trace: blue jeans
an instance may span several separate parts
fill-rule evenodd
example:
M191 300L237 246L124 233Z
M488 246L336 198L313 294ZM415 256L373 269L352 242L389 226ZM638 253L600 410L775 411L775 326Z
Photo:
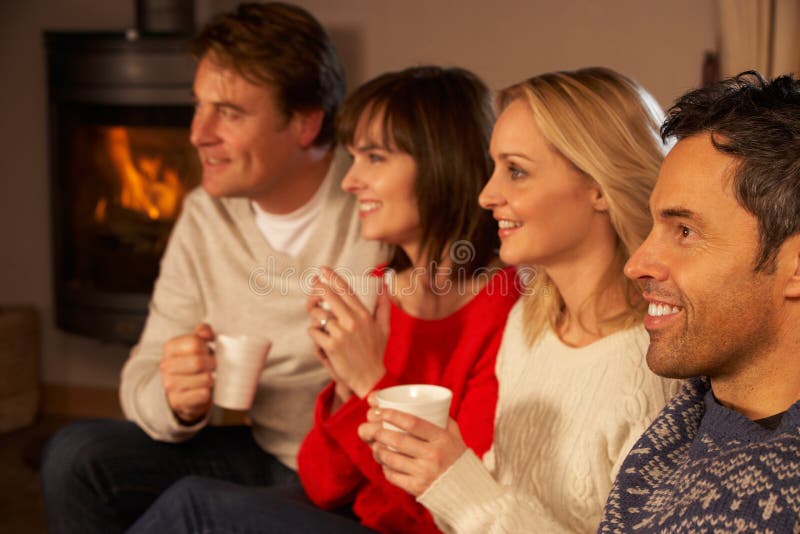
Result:
M181 479L192 474L227 480L248 486L274 486L300 488L300 482L295 472L261 449L253 439L250 428L245 426L206 427L190 440L182 443L166 443L153 440L132 422L115 420L88 420L74 423L62 429L50 441L45 449L41 477L48 531L53 534L64 533L111 533L124 531L168 488Z
M253 533L268 534L340 534L344 533L375 534L373 530L361 526L353 515L347 511L340 513L324 511L314 506L305 496L301 489L291 489L271 487L254 488L202 477L187 477L182 479L165 492L132 527L128 534L174 533L233 534Z

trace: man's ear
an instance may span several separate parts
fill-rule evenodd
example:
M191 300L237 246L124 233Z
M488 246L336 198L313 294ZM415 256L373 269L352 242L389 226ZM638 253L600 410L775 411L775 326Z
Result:
M787 249L782 251L788 256L787 260L790 264L791 273L787 281L784 294L787 298L800 298L800 233L789 238L783 243L782 247Z
M324 118L324 111L321 109L297 110L292 117L291 122L291 126L294 130L300 147L305 149L312 145L321 129Z

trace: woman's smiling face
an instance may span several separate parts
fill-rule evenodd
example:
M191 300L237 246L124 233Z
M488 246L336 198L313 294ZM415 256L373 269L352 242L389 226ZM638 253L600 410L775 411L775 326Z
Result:
M415 189L417 166L413 156L385 144L383 133L383 113L370 114L367 109L361 116L353 137L353 145L346 147L355 160L341 183L344 191L355 195L359 204L362 238L376 240L406 248L417 246L420 238L420 218Z
M534 114L526 99L513 100L503 111L496 122L491 139L490 153L495 165L493 175L479 196L480 205L492 211L498 223L501 242L500 255L503 261L510 264L535 264L547 267L578 258L584 249L591 246L591 228L601 214L596 205L598 190L594 181L578 170L546 140L536 123Z

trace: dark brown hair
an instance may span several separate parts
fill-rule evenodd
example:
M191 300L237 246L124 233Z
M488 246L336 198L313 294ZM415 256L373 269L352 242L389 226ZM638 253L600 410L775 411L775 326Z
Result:
M219 14L211 20L190 44L191 53L198 59L212 53L214 63L234 70L250 82L268 85L276 89L278 105L287 119L296 111L321 108L325 114L320 131L314 142L315 145L325 145L334 142L334 119L344 95L344 74L333 44L322 26L306 11L298 7L282 3L267 3L242 3L232 12Z
M785 75L768 82L756 71L747 71L709 87L689 92L678 99L669 111L661 132L663 139L675 136L678 140L698 134L710 133L714 148L737 159L731 178L734 191L739 203L759 221L760 247L754 269L771 273L778 250L787 238L800 232L800 82L791 75Z
M384 74L362 85L345 101L339 117L338 136L341 143L352 146L357 126L362 119L382 118L383 144L386 149L403 151L414 158L417 168L415 191L419 209L421 233L421 250L425 251L428 261L440 263L449 254L456 269L463 268L469 275L495 258L499 242L497 227L490 214L478 205L478 195L491 175L492 163L488 153L490 137L494 120L489 89L476 75L464 69L421 66ZM388 267L398 271L411 266L410 260L398 246Z

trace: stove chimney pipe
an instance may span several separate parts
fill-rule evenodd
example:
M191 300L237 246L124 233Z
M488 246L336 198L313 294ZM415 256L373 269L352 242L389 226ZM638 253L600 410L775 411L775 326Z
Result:
M155 34L165 34L183 36L191 36L194 32L195 15L194 10L194 0L136 0L136 29L140 35Z

